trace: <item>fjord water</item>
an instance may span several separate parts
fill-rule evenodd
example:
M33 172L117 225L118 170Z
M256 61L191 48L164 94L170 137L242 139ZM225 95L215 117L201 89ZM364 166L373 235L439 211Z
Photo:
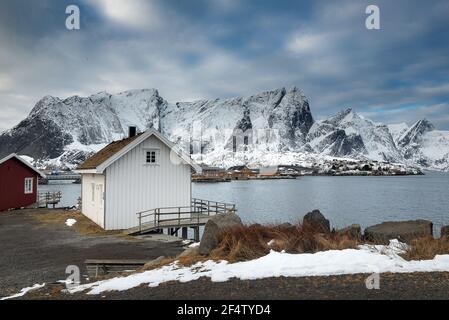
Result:
M245 223L278 223L289 222L294 223L300 221L304 214L314 209L318 209L330 220L332 227L339 228L355 223L364 227L385 221L398 220L427 219L434 222L434 231L438 236L441 225L449 225L449 173L427 172L425 176L361 177L350 176L344 177L318 176L303 177L295 180L269 180L235 181L223 183L193 183L192 190L193 197L235 203L239 214ZM40 191L63 191L61 206L70 206L75 205L80 194L80 185L66 184L53 184L40 186Z
M314 209L318 209L330 220L332 227L339 228L355 223L360 224L362 228L385 221L401 220L427 219L434 222L434 230L438 235L441 226L449 224L449 173L428 172L422 176L361 177L351 176L334 177L330 176L308 176L293 180L275 180L235 181L228 183L193 183L193 193L195 197L235 203L239 214L245 223L276 223L289 222L294 223L300 221L304 214Z

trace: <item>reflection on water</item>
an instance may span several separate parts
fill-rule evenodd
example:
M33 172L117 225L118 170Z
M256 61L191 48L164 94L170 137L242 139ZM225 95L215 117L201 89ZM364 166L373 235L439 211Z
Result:
M235 203L239 214L245 223L256 223L298 222L304 214L314 209L319 209L329 219L334 227L341 227L354 223L359 223L363 227L389 220L427 219L434 222L437 233L442 225L449 225L449 174L431 172L423 176L373 177L305 177L295 180L272 180L238 181L223 183L193 183L193 197ZM63 191L61 206L71 206L76 204L81 191L80 184L65 183L44 185L40 186L40 191Z

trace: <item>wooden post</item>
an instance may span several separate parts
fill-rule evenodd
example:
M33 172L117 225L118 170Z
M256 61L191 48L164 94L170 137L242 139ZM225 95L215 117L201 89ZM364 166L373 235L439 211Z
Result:
M142 231L141 218L141 213L138 213L139 217L138 216L139 224L139 233L143 232Z
M187 239L188 237L188 231L187 227L183 227L182 230L182 239Z
M200 241L199 236L200 238L199 233L199 226L195 227L194 228L194 238L195 242L199 242Z

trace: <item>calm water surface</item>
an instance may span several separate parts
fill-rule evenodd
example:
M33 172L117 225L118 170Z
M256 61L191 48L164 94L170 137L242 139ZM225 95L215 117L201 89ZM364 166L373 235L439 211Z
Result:
M271 180L237 181L226 183L193 183L193 197L235 203L239 214L245 223L261 223L296 222L300 220L304 214L314 209L319 209L331 222L334 227L341 227L354 223L359 223L363 227L389 220L427 219L434 222L437 235L441 225L449 225L449 174L430 172L423 176L379 177L305 177L295 180ZM66 183L40 186L40 191L52 190L63 191L62 207L75 205L80 194L80 185Z
M354 223L358 223L363 227L389 220L428 219L434 222L438 234L440 226L449 224L449 174L432 172L422 176L370 177L305 177L295 180L273 180L235 181L228 183L209 184L205 183L195 183L193 187L194 196L202 198L235 203L239 214L245 223L256 223L298 222L304 214L314 209L319 209L331 222L334 227L342 227Z

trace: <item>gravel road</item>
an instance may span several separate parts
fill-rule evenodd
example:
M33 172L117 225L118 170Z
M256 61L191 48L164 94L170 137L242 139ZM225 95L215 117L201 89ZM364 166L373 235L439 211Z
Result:
M74 228L69 227L64 224L51 224L41 223L32 216L49 212L40 208L39 210L23 210L0 213L0 242L2 246L0 257L0 297L15 294L23 288L38 283L52 283L66 278L65 270L68 265L79 265L82 275L87 273L84 264L85 259L153 259L162 255L167 256L174 256L183 250L180 242L163 242L148 240L131 240L123 237L111 236L87 236L77 233Z

